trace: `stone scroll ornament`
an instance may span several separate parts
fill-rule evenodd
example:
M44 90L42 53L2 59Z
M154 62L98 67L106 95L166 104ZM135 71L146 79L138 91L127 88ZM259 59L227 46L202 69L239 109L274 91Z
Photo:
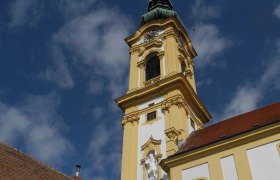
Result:
M158 180L158 163L154 154L152 153L150 153L146 159L145 162L146 167L147 171L148 180Z

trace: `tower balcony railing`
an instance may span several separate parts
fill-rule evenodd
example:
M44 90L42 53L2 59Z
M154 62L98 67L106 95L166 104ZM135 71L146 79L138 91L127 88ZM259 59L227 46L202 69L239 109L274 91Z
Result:
M156 77L147 81L144 82L144 86L148 86L156 83L159 81L160 81L160 76Z

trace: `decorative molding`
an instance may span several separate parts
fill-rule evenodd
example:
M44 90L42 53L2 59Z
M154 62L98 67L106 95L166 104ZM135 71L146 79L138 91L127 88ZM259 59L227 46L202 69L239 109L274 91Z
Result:
M130 122L131 123L138 122L140 118L139 113L137 112L132 114L126 115L124 116L122 120L122 124L123 126Z
M140 69L141 66L143 66L145 67L146 65L146 61L144 60L142 60L138 62L137 65Z
M178 135L179 136L181 132L177 130L173 127L171 128L170 128L166 130L165 129L165 134L169 139L174 141L175 143L178 139Z
M139 56L141 56L145 51L145 47L141 46L138 50Z
M187 58L188 66L190 66L194 67L194 64L192 59L188 56Z
M183 75L182 73L178 73L174 72L174 75L169 75L161 78L161 80L155 84L154 84L150 86L146 86L142 87L137 90L132 92L133 93L126 94L120 97L115 100L121 109L123 110L127 107L131 105L133 105L137 106L137 102L138 103L143 101L137 96L140 94L145 97L145 96L150 94L151 93L158 93L158 90L164 88L170 87L174 87L174 86L178 87L183 95L181 96L184 97L188 97L188 101L193 108L195 113L198 117L198 118L202 120L202 123L208 123L210 118L211 120L211 115L203 104L197 96L189 82ZM186 109L186 113L190 114L189 113L188 109Z
M148 150L147 154L143 154L145 155L143 156L148 155L149 152L153 150L160 150L155 148L160 145L162 142L162 140L156 140L151 136L145 144L141 146L141 150L144 151L144 150ZM157 151L157 153L161 153L159 152Z
M192 80L193 76L193 72L190 70L185 71L185 74L184 74L186 77L190 77Z
M170 98L166 99L168 100L163 101L161 105L162 109L162 110L167 111L169 111L169 108L174 105L175 105L179 107L183 107L185 110L186 114L189 114L189 112L186 101L185 100L181 95L177 95L175 96L174 96Z
M144 85L147 86L154 84L155 84L160 81L160 76L156 77L150 80L144 82Z
M163 59L160 57L162 57L166 54L164 53L166 52L162 51L157 54L160 59Z
M175 30L171 29L167 31L164 33L164 38L166 39L170 37L176 37L176 33Z
M148 56L153 53L160 57L160 56L165 54L163 50L162 52L162 50L158 48L154 48L147 50L147 48L145 48L145 53L142 54L142 56L143 60L141 61L146 61Z
M160 38L156 38L142 45L144 47L147 49L147 48L158 47L162 47L163 46L163 42Z
M140 46L133 46L130 50L130 54L139 53Z

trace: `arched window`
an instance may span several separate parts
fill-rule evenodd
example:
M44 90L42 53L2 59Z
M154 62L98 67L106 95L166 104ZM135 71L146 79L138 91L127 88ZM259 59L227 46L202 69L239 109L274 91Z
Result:
M157 56L153 56L147 60L146 65L146 81L147 81L154 78L158 76L160 76L160 61L158 57Z

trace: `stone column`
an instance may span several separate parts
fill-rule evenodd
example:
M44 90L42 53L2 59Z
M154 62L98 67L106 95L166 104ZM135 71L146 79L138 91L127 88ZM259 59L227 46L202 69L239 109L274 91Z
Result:
M140 78L139 76L140 80L140 87L144 87L145 77L145 62L144 61L140 61L142 62L138 63L138 67L140 70Z
M166 65L164 61L164 52L160 52L158 55L158 56L160 60L160 72L161 80L165 75L166 77L166 71L165 73Z
M132 48L130 52L131 56L130 67L130 72L129 87L129 91L130 91L137 88L138 86L138 67L137 69L138 55L139 54L137 50L138 49Z

